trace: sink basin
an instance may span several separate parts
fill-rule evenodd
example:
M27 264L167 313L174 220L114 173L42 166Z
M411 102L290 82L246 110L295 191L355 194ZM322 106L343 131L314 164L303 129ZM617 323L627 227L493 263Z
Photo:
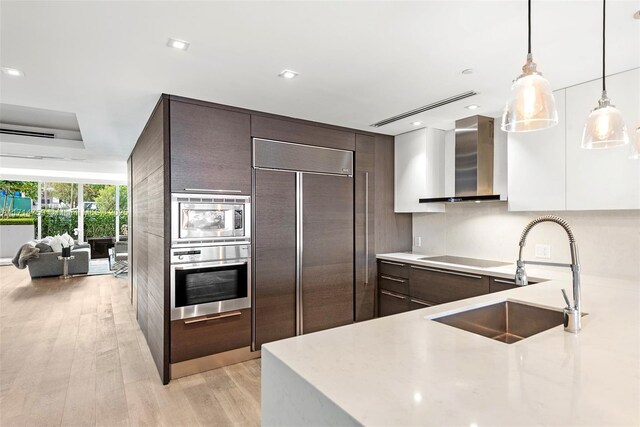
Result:
M512 301L504 301L498 303L453 314L431 319L438 322L509 344L514 343L549 329L564 324L563 311L548 309Z

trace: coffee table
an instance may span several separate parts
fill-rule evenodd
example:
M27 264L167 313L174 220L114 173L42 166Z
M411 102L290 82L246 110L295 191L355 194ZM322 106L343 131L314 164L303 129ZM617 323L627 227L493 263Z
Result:
M58 260L62 260L63 262L63 273L60 277L60 279L68 279L72 277L73 276L68 274L68 261L71 260L75 259L75 256L72 255L67 257L63 256L57 256Z

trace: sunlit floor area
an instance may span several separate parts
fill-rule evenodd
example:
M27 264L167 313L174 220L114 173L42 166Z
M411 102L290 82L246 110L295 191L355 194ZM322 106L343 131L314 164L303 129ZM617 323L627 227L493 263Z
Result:
M144 338L136 322L134 310L130 303L128 280L109 275L76 277L68 280L53 278L31 280L27 270L18 270L12 266L2 266L0 270L0 420L1 426L90 425L166 425L171 426L220 425L258 425L260 421L260 359L239 364L172 381L168 386L162 385Z

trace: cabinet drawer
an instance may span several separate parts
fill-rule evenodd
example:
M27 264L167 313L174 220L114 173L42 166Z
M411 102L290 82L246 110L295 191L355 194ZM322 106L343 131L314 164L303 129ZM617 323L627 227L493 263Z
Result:
M516 285L512 279L507 279L490 277L490 291L491 293L503 291L518 288L521 286ZM534 284L538 282L529 282L529 284Z
M406 295L410 294L409 293L409 281L410 280L381 274L379 277L379 283L378 281L379 288Z
M409 305L409 309L412 310L426 308L437 304L415 298L410 297Z
M489 277L473 274L412 265L410 269L410 296L418 299L435 303L444 303L472 297L489 293Z
M409 271L408 264L393 261L379 260L379 268L378 270L381 275L394 276L400 278L409 279Z
M399 294L385 290L381 289L379 293L379 316L381 317L395 314L405 312L409 310L409 297L405 295Z
M249 346L251 334L251 309L245 309L225 313L202 316L194 318L171 321L171 363L175 363L209 355Z

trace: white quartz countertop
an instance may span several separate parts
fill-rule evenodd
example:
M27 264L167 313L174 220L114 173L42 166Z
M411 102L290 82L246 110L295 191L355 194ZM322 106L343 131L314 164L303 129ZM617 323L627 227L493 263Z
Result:
M564 303L559 289L566 288L570 296L571 282L568 276L543 283L408 312L263 345L263 373L273 359L319 395L308 397L316 407L322 404L323 420L342 420L337 423L387 426L448 425L480 426L494 425L640 425L640 283L582 276L583 311L589 314L583 318L582 331L576 335L565 332L561 325L513 344L506 344L430 320L441 315L510 299L562 310ZM379 258L419 263L411 254L387 254ZM312 424L324 421L311 417L300 423ZM503 266L503 271L512 275L514 270ZM482 273L481 268L462 271ZM274 405L281 412L287 409Z

